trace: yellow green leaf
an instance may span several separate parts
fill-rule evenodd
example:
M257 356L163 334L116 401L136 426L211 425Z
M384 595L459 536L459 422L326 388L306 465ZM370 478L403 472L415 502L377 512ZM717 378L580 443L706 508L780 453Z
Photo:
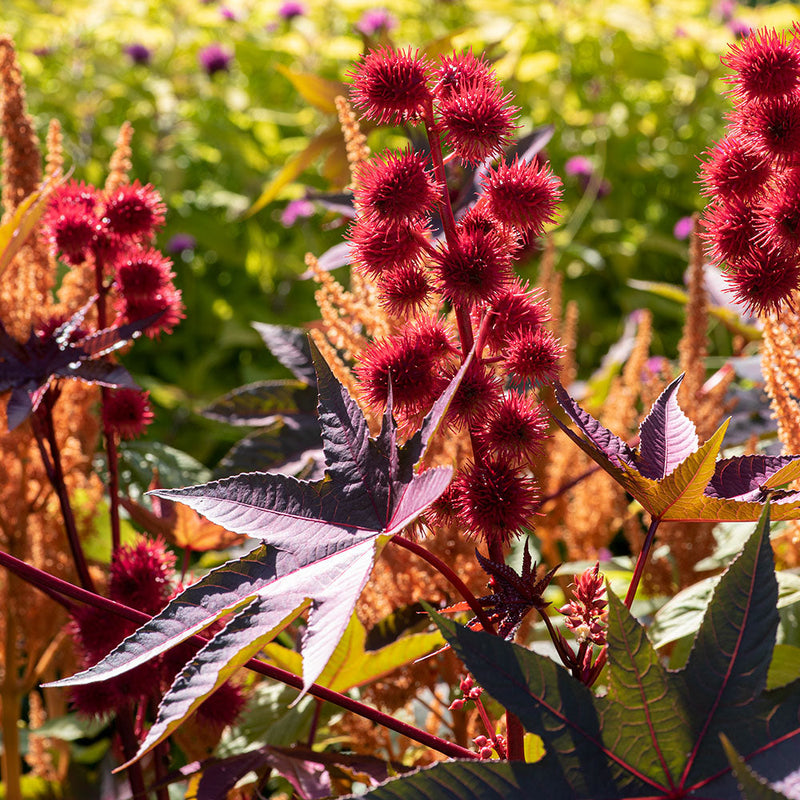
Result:
M10 219L0 227L0 278L33 231L47 207L46 201L49 195L49 187L45 186L39 190L31 193L21 202Z
M324 113L336 114L335 100L337 96L347 96L348 87L345 83L320 77L312 73L304 73L296 72L283 65L279 64L274 68L289 80L300 95L310 104Z

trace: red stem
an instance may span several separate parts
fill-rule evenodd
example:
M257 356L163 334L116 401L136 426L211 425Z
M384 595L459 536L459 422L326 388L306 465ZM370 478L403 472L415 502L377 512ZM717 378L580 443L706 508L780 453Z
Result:
M624 603L627 608L630 609L640 582L646 563L648 557L654 541L657 528L660 522L660 518L653 518L651 522L644 542L636 563L633 575Z
M129 706L124 706L117 711L117 727L126 761L134 757L138 749L138 742L134 731L132 714ZM141 767L138 762L130 765L128 774L133 800L146 800L148 795Z
M440 136L435 120L433 109L433 101L430 99L425 110L425 118L424 122L434 168L435 175L442 188L442 201L440 207L440 214L445 235L449 244L455 243L456 231L456 225L448 190Z
M491 634L496 635L495 628L477 599L467 586L448 565L421 545L396 533L390 541L414 553L427 562L439 572L452 584L467 603L480 622L484 630Z
M373 721L443 754L455 758L477 758L475 753L454 743L449 742L370 707L347 696L316 684L311 684L308 693ZM44 586L70 597L139 624L149 621L151 617L147 614L80 588L34 567L0 550L0 564L38 588ZM246 662L244 666L258 673L300 690L304 689L302 677L253 658ZM188 640L203 647L209 641L200 635L194 635Z

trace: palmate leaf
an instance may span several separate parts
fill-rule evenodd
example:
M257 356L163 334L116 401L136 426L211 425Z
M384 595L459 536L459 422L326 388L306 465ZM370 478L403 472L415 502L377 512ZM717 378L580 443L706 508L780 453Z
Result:
M320 481L308 482L281 475L250 473L183 489L159 489L154 492L158 497L178 501L232 532L260 538L265 543L244 557L216 569L177 596L160 614L144 625L95 666L55 685L71 685L100 681L122 673L162 653L229 612L236 612L223 629L188 663L161 702L157 718L141 747L139 756L170 734L205 698L297 616L308 608L308 619L302 644L304 688L308 688L318 677L347 627L356 601L370 573L379 545L412 521L446 489L452 470L440 466L417 474L413 467L421 458L467 365L463 366L427 417L420 433L399 451L396 442L396 426L389 404L380 435L372 440L363 414L314 347L319 393L319 415L328 474Z
M569 797L575 800L611 800L615 798L704 798L708 800L738 800L741 796L721 739L725 735L750 768L772 784L793 780L800 758L800 684L795 683L775 691L764 691L777 628L777 586L769 540L768 509L742 552L720 579L685 668L675 672L662 667L641 626L609 591L609 694L598 697L551 660L497 637L457 625L443 616L433 615L443 634L482 687L520 719L527 730L543 738L546 754L542 760L517 773L522 790L545 797ZM457 763L431 769L368 793L377 800L393 797L468 797L461 788L471 775L472 765Z
M633 449L623 440L604 427L574 401L560 384L555 384L555 395L559 405L580 431L576 433L554 414L555 421L568 436L632 495L655 519L677 521L754 521L758 519L767 498L772 498L772 519L779 520L800 518L800 492L777 488L800 477L800 456L747 456L717 460L728 422L723 423L707 442L699 445L694 425L681 410L676 399L682 376L671 383L658 398L640 428L638 449Z

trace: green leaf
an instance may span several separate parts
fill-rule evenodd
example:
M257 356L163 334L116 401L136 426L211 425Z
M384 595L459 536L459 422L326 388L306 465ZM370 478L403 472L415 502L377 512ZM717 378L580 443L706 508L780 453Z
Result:
M783 687L795 681L800 679L800 648L785 644L779 644L775 646L767 677L767 688L771 690Z
M750 769L727 738L721 734L721 741L727 757L737 779L744 800L791 800L787 796L769 786L767 782Z
M365 649L366 631L354 613L349 624L330 659L316 682L321 685L339 692L345 692L353 688L370 683L404 665L408 664L425 655L444 643L439 632L414 634L402 637L377 650L369 651ZM267 645L264 651L271 661L281 668L300 674L302 666L301 655L297 652L274 643Z
M323 78L313 73L302 73L294 71L281 64L276 64L275 69L287 78L302 97L314 107L325 113L336 114L335 97L340 96L346 97L348 92L348 86L342 82Z
M33 192L20 202L9 219L0 228L0 278L31 235L42 216L48 205L47 201L51 190L47 185Z

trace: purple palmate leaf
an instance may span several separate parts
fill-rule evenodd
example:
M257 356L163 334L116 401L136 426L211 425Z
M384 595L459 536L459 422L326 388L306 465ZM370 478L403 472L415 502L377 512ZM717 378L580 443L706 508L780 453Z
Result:
M153 495L181 502L227 529L262 539L266 544L241 559L225 564L179 594L161 613L137 630L95 666L58 684L69 685L100 681L122 673L162 653L229 612L234 614L225 627L189 662L160 703L158 717L137 755L141 755L166 737L209 695L298 615L309 610L303 641L303 679L306 690L319 676L347 626L382 542L408 525L445 490L453 473L448 467L414 471L409 449L398 454L394 420L388 412L378 439L371 438L363 414L312 344L319 392L319 416L327 467L325 478L312 482L268 473L249 473L184 489L157 489ZM446 411L447 402L435 404L412 451L421 458L427 442ZM449 399L463 373L462 369L444 395Z
M800 491L771 489L793 480L797 471L797 456L778 456L750 455L724 459L717 462L715 472L705 493L712 497L734 499L744 501L762 502L769 497L773 503L787 502L800 498Z
M683 412L677 402L677 392L683 379L682 375L677 378L663 391L642 423L639 430L640 446L636 461L637 466L642 476L655 480L661 480L671 473L680 463L697 450L699 442L694 424Z

